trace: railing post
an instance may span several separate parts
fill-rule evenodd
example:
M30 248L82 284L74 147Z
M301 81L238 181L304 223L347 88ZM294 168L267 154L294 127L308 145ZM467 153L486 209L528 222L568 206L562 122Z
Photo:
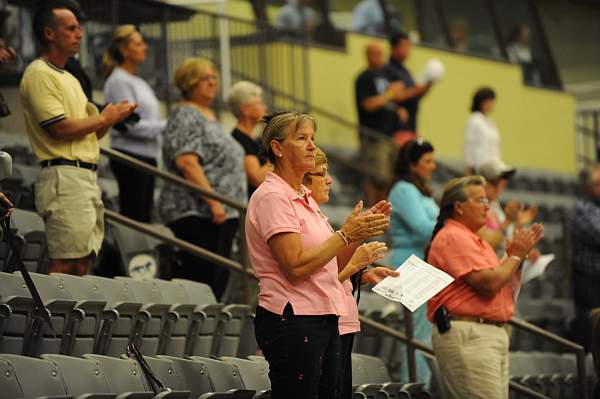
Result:
M239 233L240 242L239 240L240 256L240 262L244 270L244 271L248 272L251 268L247 243L245 232L246 210L239 210L239 229L240 235ZM249 275L242 275L242 290L243 300L245 304L250 304L252 294L250 290L250 285L251 283Z
M219 5L219 17L218 15L219 22L219 48L220 56L221 78L222 97L225 98L231 86L232 81L231 70L231 52L230 43L229 22L225 17L225 1L222 1Z
M600 161L600 111L596 110L592 112L592 120L594 135L594 147L595 151L596 159L594 159L594 163Z
M586 354L584 349L579 349L581 350L576 351L577 366L578 372L578 381L581 391L579 396L583 399L588 399L589 397L588 389L586 368L585 359Z
M407 308L403 306L404 315L406 336L408 340L406 344L407 350L407 358L409 375L409 379L412 383L417 381L416 369L415 348L413 344L414 337L414 333L412 316L412 312Z

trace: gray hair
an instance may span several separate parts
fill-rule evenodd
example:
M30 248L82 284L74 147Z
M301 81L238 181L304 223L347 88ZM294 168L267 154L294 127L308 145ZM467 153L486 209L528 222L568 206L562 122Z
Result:
M430 242L425 252L425 257L427 257L431 243L437 234L444 226L447 219L451 218L454 214L454 204L457 202L461 202L466 201L468 197L465 188L472 185L479 186L485 186L486 182L485 177L478 175L470 175L451 179L447 184L444 189L443 195L440 204L440 211L437 220L437 222L433 230Z
M289 111L287 112L278 112L268 115L263 118L265 125L261 136L262 151L269 161L273 164L277 164L277 158L271 148L271 142L274 140L280 142L284 141L289 134L296 131L303 126L309 123L313 126L315 133L317 130L317 124L313 117L309 115L295 111Z
M255 97L262 95L262 90L260 86L248 81L239 81L232 86L227 97L227 102L234 116L239 119L241 115L241 108L243 105L250 104Z

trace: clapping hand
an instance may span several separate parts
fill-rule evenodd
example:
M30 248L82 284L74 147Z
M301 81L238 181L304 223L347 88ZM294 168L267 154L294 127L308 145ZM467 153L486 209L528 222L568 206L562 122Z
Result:
M389 217L381 213L361 213L363 206L363 202L359 201L351 215L347 219L341 229L342 234L347 238L349 243L366 240L366 239L383 235L384 231L389 227Z
M531 228L514 230L515 232L512 240L507 240L506 251L509 256L516 256L524 260L528 254L543 237L543 225L536 223Z

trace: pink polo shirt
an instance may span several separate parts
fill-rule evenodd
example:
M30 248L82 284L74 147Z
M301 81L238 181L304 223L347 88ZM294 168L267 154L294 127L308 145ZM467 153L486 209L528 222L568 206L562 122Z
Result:
M462 224L449 218L433 240L427 259L428 263L442 270L456 279L428 302L428 318L433 321L433 315L440 306L445 306L450 314L466 316L475 316L494 321L508 321L514 314L513 285L509 282L492 298L481 297L465 280L464 276L473 271L499 267L500 261L490 245Z
M286 304L290 302L296 315L323 315L327 314L344 315L348 312L344 290L338 279L338 270L337 261L335 257L308 277L299 282L292 282L285 275L275 259L267 242L273 236L279 233L290 232L300 234L303 250L308 250L326 241L334 233L307 188L303 186L308 202L302 198L282 179L274 173L268 173L264 181L253 194L248 204L245 230L251 264L259 280L259 292L258 305L272 312L281 315Z
M342 283L345 292L345 296L347 303L348 311L346 315L341 316L339 320L339 334L341 335L360 332L360 323L358 318L359 314L357 305L356 300L352 294L353 287L351 281L348 279Z

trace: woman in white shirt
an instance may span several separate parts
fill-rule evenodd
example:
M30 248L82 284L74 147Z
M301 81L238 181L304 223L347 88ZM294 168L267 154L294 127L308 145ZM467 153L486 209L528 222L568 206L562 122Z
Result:
M482 164L492 159L501 159L500 138L498 130L495 124L488 116L494 108L496 95L492 88L484 87L477 90L473 98L471 110L472 112L467 122L465 130L464 156L467 167L467 174L473 173Z
M140 119L115 125L111 130L111 147L146 163L155 166L162 135L167 120L160 118L160 104L152 88L146 81L137 75L138 68L145 60L148 47L134 25L121 25L114 30L112 43L105 53L103 62L107 78L104 88L104 98L106 103L117 103L123 101L136 102L140 105L136 111ZM150 223L155 183L153 176L139 171L120 162L111 159L111 168L119 186L119 197L120 213L139 221Z

